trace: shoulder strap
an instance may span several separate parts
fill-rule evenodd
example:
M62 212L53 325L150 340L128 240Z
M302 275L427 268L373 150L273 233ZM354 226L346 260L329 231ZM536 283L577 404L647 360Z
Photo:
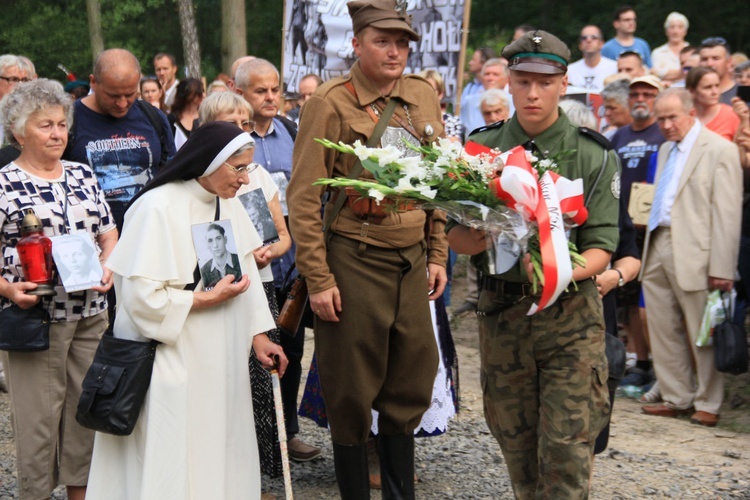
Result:
M386 106L379 120L376 125L372 135L368 140L366 145L370 148L375 147L380 140L395 109L396 104L395 99L391 99ZM346 197L342 192L336 199L333 208L326 218L323 230L324 233L328 231L346 201ZM358 159L352 167L347 178L355 179L359 176L363 169L362 162Z
M138 99L135 102L147 117L149 121L159 137L161 148L161 154L159 166L161 169L167 162L169 152L167 144L167 137L164 128L164 123L159 111L151 104Z
M285 117L281 116L276 117L291 136L293 141L296 141L296 137L298 132L294 122Z

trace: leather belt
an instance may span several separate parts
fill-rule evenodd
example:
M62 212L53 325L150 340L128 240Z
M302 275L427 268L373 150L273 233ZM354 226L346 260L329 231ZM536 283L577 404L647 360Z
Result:
M532 284L528 282L522 283L512 282L499 279L486 275L482 275L480 278L480 285L481 289L500 294L509 296L526 297L530 297L536 295L540 295L541 287L540 287L535 295L532 291Z
M360 195L359 193L353 194L342 193L341 191L335 191L330 201L334 201L340 195L346 196L345 206L349 207L357 218L378 224L392 212L404 212L422 209L415 201L411 200L398 201L394 209L394 202L387 199L381 200L379 204L375 199Z
M502 280L488 275L480 275L479 280L480 289L507 296L516 297L520 299L527 297L533 297L540 296L542 287L538 286L536 294L532 290L532 284L528 282L521 283ZM558 300L572 296L577 291L571 284L568 290L562 292L559 297ZM593 284L593 281L588 278L577 283L579 289Z

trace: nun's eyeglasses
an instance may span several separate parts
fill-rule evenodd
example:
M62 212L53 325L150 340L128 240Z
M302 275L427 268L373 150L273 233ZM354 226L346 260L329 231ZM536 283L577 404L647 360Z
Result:
M234 166L226 162L222 163L226 166L238 176L244 173L250 174L252 172L257 169L260 165L254 162L247 165Z

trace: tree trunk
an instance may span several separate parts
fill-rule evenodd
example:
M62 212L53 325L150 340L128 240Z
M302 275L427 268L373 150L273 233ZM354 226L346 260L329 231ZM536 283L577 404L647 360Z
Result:
M93 62L104 49L103 37L101 23L101 4L100 0L86 0L86 5L88 21L89 34L91 46Z
M232 64L237 58L247 55L246 22L245 5L244 0L222 0L222 34L221 45L222 67L223 71L228 74L230 73ZM229 77L233 78L234 74Z
M182 38L185 63L187 71L187 76L193 78L201 78L201 61L200 48L192 0L177 0Z

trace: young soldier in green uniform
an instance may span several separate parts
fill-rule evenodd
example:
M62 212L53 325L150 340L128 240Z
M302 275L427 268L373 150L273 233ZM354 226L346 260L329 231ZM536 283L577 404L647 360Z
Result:
M549 158L566 151L576 151L569 159L560 163L559 174L570 179L583 178L585 198L589 213L587 221L580 227L571 230L570 237L588 263L572 271L579 290L563 293L553 305L528 317L529 306L539 297L532 294L529 280L531 269L528 259L520 258L514 267L502 274L490 274L486 249L485 233L449 222L447 227L449 243L456 252L473 255L479 269L483 271L478 309L481 358L481 380L486 420L505 456L516 497L521 499L544 498L587 498L593 446L609 412L602 304L591 277L605 270L618 241L619 171L617 161L606 140L595 132L574 127L558 107L559 99L566 91L569 48L555 36L543 31L531 31L505 48L502 54L510 63L510 89L517 113L508 121L481 129L470 139L503 151L522 144L538 157Z

